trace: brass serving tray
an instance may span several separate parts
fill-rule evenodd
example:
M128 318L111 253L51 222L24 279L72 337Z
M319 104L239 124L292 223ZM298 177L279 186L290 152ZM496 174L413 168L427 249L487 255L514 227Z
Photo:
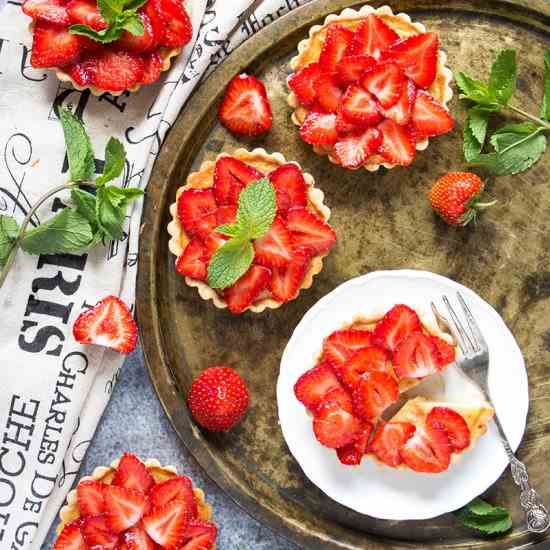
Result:
M485 539L460 526L451 515L427 521L393 522L365 517L333 502L307 480L287 449L278 426L275 389L281 355L291 333L305 312L321 297L346 280L369 271L396 268L417 268L444 274L472 288L499 310L523 349L529 371L531 402L528 428L518 455L529 465L532 482L550 504L550 402L548 395L550 368L550 180L550 154L546 155L533 169L516 177L500 177L488 186L500 203L485 213L477 226L456 231L432 216L425 194L433 181L445 171L465 168L460 147L465 108L455 95L450 105L458 124L453 134L433 139L427 151L419 153L412 167L374 173L345 171L314 155L310 147L300 141L286 102L288 62L311 25L322 22L327 14L361 4L351 0L319 0L304 6L265 28L231 55L198 90L174 126L156 164L148 190L143 224L138 283L138 312L143 347L151 378L174 428L203 468L233 499L256 518L306 548L462 548L499 549L519 547L542 540L548 535L534 537L525 532L517 491L507 471L487 495L489 499L512 509L515 529L503 538ZM300 298L280 309L235 317L205 301L175 273L173 256L168 251L169 206L188 173L223 150L230 151L239 146L260 146L298 161L324 191L340 241L311 289L301 293ZM510 46L518 50L520 77L518 99L528 111L537 112L542 88L543 49L550 47L550 4L544 0L489 0L423 1L372 2L375 7L387 2L395 11L403 11L438 32L452 68L485 77L498 49ZM244 423L225 435L213 435L198 430L188 416L185 398L194 375L218 361L234 365L249 383L253 403ZM274 113L274 128L264 139L236 140L218 124L215 114L225 86L232 77L243 70L258 75L266 82Z

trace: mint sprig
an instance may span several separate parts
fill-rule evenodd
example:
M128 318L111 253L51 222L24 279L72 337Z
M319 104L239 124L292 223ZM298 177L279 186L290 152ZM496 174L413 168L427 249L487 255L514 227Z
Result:
M249 184L239 195L236 223L222 225L215 230L231 238L219 248L213 256L208 267L208 283L212 288L219 289L227 288L232 285L247 272L254 259L254 249L252 241L261 237L267 233L271 227L276 215L276 197L274 187L268 178L262 178Z
M470 101L475 104L469 109L464 129L463 151L466 161L472 166L480 168L493 175L513 175L527 170L539 160L546 150L547 144L545 133L550 129L550 51L545 52L544 93L541 109L541 119L510 103L516 89L517 75L516 52L512 50L502 50L498 55L492 67L488 83L475 79L463 72L456 73L456 80L461 93L459 97ZM488 140L493 150L489 152L483 152L487 139L488 126L491 114L510 112L527 121L521 124L507 124L495 131Z
M479 498L475 498L472 502L460 509L454 512L455 517L464 525L488 535L502 534L510 530L512 526L512 521L509 513L505 508L492 505Z

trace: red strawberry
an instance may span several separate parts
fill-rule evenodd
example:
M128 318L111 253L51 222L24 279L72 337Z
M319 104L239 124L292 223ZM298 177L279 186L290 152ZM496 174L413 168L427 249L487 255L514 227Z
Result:
M269 284L271 277L271 272L268 268L254 264L239 280L224 291L224 297L227 302L230 311L235 314L241 313L247 309L258 297L261 293Z
M398 346L393 355L393 361L395 372L399 379L410 378L422 378L431 374L437 373L440 367L440 358L436 346L429 337L420 332L416 332L412 334Z
M152 52L143 55L144 65L144 70L142 78L140 83L146 84L150 84L156 82L160 77L162 69L163 63L162 59L157 52Z
M339 460L342 464L351 466L360 464L367 448L368 442L374 426L369 422L364 422L361 430L354 441L343 447L337 449L337 455Z
M345 363L338 365L335 369L339 377L346 385L349 389L355 389L359 384L366 374L378 371L387 372L390 365L390 358L386 350L374 346L361 349L354 354Z
M353 37L353 32L343 26L336 24L330 24L327 29L325 39L319 59L319 65L324 72L331 73L335 72L340 61L343 57Z
M22 11L27 15L31 17L36 21L41 21L51 23L57 25L66 26L70 24L69 16L66 8L61 0L25 0L22 5Z
M395 123L403 126L408 124L412 115L412 111L416 95L416 88L413 82L407 79L405 83L402 87L401 94L397 102L391 107L387 109L380 108L381 113L387 118L391 118Z
M403 73L399 67L392 63L380 63L365 73L361 79L361 85L377 98L382 108L387 109L396 104L401 95L402 89L405 84L405 79Z
M287 228L282 218L277 216L268 232L260 238L254 241L255 257L255 263L269 267L277 267L282 268L288 266L293 258L293 249L291 239L291 233Z
M426 430L421 430L417 429L415 433L404 445L401 450L401 456L404 463L414 471L428 473L438 473L446 470L449 467L452 448L448 438L443 430L433 427L426 426Z
M65 526L53 546L52 550L87 550L87 546L82 535L80 527L80 523L78 520L70 523Z
M275 189L277 201L277 210L279 214L284 216L289 209L293 207L303 207L307 206L307 191L305 179L299 167L293 163L288 163L278 167L268 175Z
M95 76L95 84L98 88L112 92L123 91L133 87L142 80L145 65L143 59L137 54L120 50L115 50L105 49L97 56L97 70Z
M434 407L430 412L426 420L427 425L433 428L442 430L446 433L454 452L460 452L470 446L471 439L470 436L470 431L466 422L460 414L450 408L444 407Z
M95 77L97 70L97 60L93 57L91 57L74 64L69 65L66 69L69 74L76 84L80 86L85 87L95 82Z
M219 205L229 204L233 205L237 204L239 195L242 189L249 183L262 178L263 174L251 166L231 156L222 156L216 162L214 172L214 183L213 190L216 201Z
M336 129L336 115L332 113L329 114L312 111L306 117L300 129L300 135L305 142L315 145L330 145L335 143L338 137Z
M337 402L333 401L326 401L320 405L316 411L313 422L313 428L315 436L320 443L327 447L336 449L344 446L354 441L361 429L362 425L358 418L349 412L341 408Z
M448 343L442 339L436 336L430 336L431 341L434 343L438 351L440 362L440 367L443 367L449 364L454 362L456 357L456 351L454 346Z
M158 545L167 550L175 550L180 547L184 539L190 520L190 514L184 500L173 500L162 506L154 508L147 514L143 518L142 523L146 532Z
M193 33L192 25L189 17L185 9L181 0L161 0L161 9L165 16L165 27L163 36L160 42L160 45L171 47L183 47L191 40Z
M352 133L358 134L364 129L360 126L352 123L343 114L342 104L340 104L336 114L336 130L339 137Z
M187 476L178 476L157 484L152 487L148 495L149 503L154 507L162 506L175 499L184 500L190 513L193 518L197 517L198 513L198 506L194 494L192 481Z
M438 51L438 39L436 34L431 32L414 35L393 44L387 48L382 52L381 59L390 60L400 66L406 75L415 82L416 85L422 88L427 88L432 84L435 79L436 74Z
M347 89L342 99L342 103L341 107L344 118L356 125L363 126L371 126L376 124L383 118L378 110L376 102L370 93L366 91L359 85L352 84Z
M81 516L93 516L102 514L105 510L103 492L104 484L95 480L83 480L78 483L77 488L77 498L79 510Z
M199 189L191 188L183 191L178 198L177 203L177 208L178 218L187 234L192 235L205 236L217 227L216 213L217 207L216 201L212 189Z
M303 282L311 261L310 254L306 251L300 250L293 252L291 262L285 267L274 267L272 270L272 276L270 289L274 299L283 302L287 302L296 298Z
M115 296L108 296L99 302L92 308L80 314L73 325L73 335L78 342L86 344L94 344L112 348L121 353L130 353L135 349L137 341L137 325L125 303Z
M299 401L312 412L315 412L329 391L343 388L332 370L328 365L321 363L301 375L294 386L294 393Z
M299 103L307 107L311 107L317 98L317 89L316 85L318 78L323 74L318 63L312 63L292 74L288 80L288 86L294 93L298 99Z
M35 25L34 30L33 43L31 59L32 66L36 68L45 67L64 66L76 60L80 53L81 49L81 42L80 37L72 34L67 30L61 27L38 21Z
M356 169L364 165L370 156L378 150L382 140L382 133L376 128L368 128L361 133L353 134L338 140L334 146L334 153L339 162L343 167L351 169Z
M71 24L84 24L98 31L108 28L108 24L102 17L95 0L72 0L66 5Z
M104 497L107 523L111 532L119 534L137 524L142 517L147 507L147 503L145 495L140 491L112 485L106 485L104 489Z
M213 231L205 237L201 238L205 248L205 261L208 262L216 252L229 238L229 237L221 234L215 231Z
M221 365L204 370L194 381L191 387L188 398L188 405L193 416L197 423L209 430L215 432L228 430L235 426L243 417L249 405L249 393L244 381L235 370Z
M141 524L140 524L127 530L121 537L123 542L126 546L127 550L155 550L158 548L155 543L146 532ZM122 546L119 550L123 550Z
M111 532L108 525L106 516L105 514L97 516L84 518L81 527L81 531L87 547L92 549L99 548L102 550L116 550L118 539L117 535Z
M447 109L426 92L418 91L412 112L412 122L415 132L418 137L428 137L440 135L451 131L454 125L454 120Z
M220 207L216 212L216 221L218 225L231 224L235 223L236 219L237 209L237 205L226 205Z
M376 60L369 55L361 54L363 55L348 55L339 62L337 68L337 77L340 83L344 85L347 85L359 82L362 75L369 69L376 65Z
M336 112L343 95L342 91L338 85L335 78L332 74L325 73L318 78L316 84L318 100L319 104L325 112L332 113Z
M311 212L306 208L292 208L287 215L287 227L292 233L292 242L295 249L303 249L312 254L319 254L327 251L336 243L336 234L329 224L319 216Z
M265 133L271 129L273 117L265 86L261 81L254 77L243 73L234 77L228 85L218 113L219 119L222 125L232 132L239 135L256 136Z
M374 331L374 340L377 344L391 351L395 350L399 344L407 338L413 332L421 330L421 323L419 317L413 309L403 304L398 304L391 308L378 323Z
M385 160L392 164L407 166L411 164L414 159L416 152L415 145L415 141L413 136L407 127L400 126L390 119L385 119L378 127L382 134L382 143L379 148L379 152Z
M179 274L198 280L206 280L207 276L207 252L204 246L200 240L195 238L189 242L183 252L178 258L176 262L176 269Z
M155 43L159 44L162 41L167 23L167 17L163 10L162 0L148 0L145 5L141 8L140 12L147 14L151 22L154 38L155 36Z
M112 484L121 487L138 491L146 494L154 484L154 480L143 463L134 455L130 453L124 453L120 461L115 473Z
M358 350L372 345L372 333L365 330L348 329L344 330L336 331L326 338L323 345L323 349L322 360L328 362L334 368L350 359Z
M361 54L366 54L377 57L381 52L391 44L399 40L399 35L394 31L378 16L374 14L370 14L357 28L350 46L348 53L356 55Z
M339 407L348 412L353 414L353 406L352 397L349 391L342 386L329 390L326 394L323 401L328 402L332 402L337 403Z
M399 396L399 390L398 385L394 378L386 372L374 371L360 381L353 393L353 405L355 413L363 419L368 420L378 418L386 408L395 402Z
M185 538L189 539L182 548L182 550L209 550L213 548L217 535L217 526L211 522L195 519L190 522L185 534Z
M406 442L414 433L416 429L414 425L406 422L389 422L380 424L376 431L369 448L380 461L391 467L396 467L402 463L400 450Z
M116 44L121 49L140 53L149 51L156 46L156 38L151 20L147 14L144 12L139 14L144 28L143 34L139 35L135 35L125 30Z

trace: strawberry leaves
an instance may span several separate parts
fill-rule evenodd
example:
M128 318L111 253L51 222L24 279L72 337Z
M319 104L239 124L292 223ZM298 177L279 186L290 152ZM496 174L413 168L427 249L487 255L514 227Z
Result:
M493 506L479 498L475 498L474 500L462 508L454 512L455 517L464 525L488 535L494 535L504 533L510 530L512 526L512 521L509 513L504 507Z

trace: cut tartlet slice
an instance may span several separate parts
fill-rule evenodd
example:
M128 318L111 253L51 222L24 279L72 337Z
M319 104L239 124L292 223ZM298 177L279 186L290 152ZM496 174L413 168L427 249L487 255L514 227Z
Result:
M314 184L314 178L294 162L287 162L281 153L268 154L263 148L250 151L239 149L230 154L222 153L213 161L204 161L198 171L190 174L185 185L177 190L176 201L170 208L172 220L168 226L170 251L177 257L176 268L189 286L196 287L203 300L212 300L215 306L221 309L228 307L235 314L250 311L258 313L268 308L274 309L296 298L301 290L311 287L314 277L322 270L323 260L335 243L336 235L328 223L331 211L324 204L324 195ZM276 199L276 214L270 229L264 236L253 240L254 255L252 265L234 284L222 290L213 288L208 284L208 267L214 253L229 239L216 230L220 225L235 223L240 194L249 184L267 177L273 185Z
M452 130L453 120L446 107L452 96L451 86L452 72L445 66L446 54L440 49L437 34L428 31L421 23L412 22L409 16L403 13L395 14L387 5L376 9L368 4L357 10L347 8L339 14L330 14L323 24L311 27L309 37L298 44L298 55L291 60L290 66L293 72L288 79L289 90L288 103L293 109L292 120L300 129L301 139L312 145L316 154L328 156L331 162L352 170L364 167L371 172L382 166L389 168L411 165L417 150L426 150L429 138Z
M94 549L98 548L124 550L155 548L168 550L173 548L215 550L216 546L217 527L212 521L212 508L205 500L204 492L194 486L188 477L178 475L176 468L172 466L162 466L158 460L152 459L142 461L132 453L125 453L121 458L116 460L108 467L97 467L91 476L84 476L67 496L67 503L60 511L60 522L56 530L58 536L52 550Z

